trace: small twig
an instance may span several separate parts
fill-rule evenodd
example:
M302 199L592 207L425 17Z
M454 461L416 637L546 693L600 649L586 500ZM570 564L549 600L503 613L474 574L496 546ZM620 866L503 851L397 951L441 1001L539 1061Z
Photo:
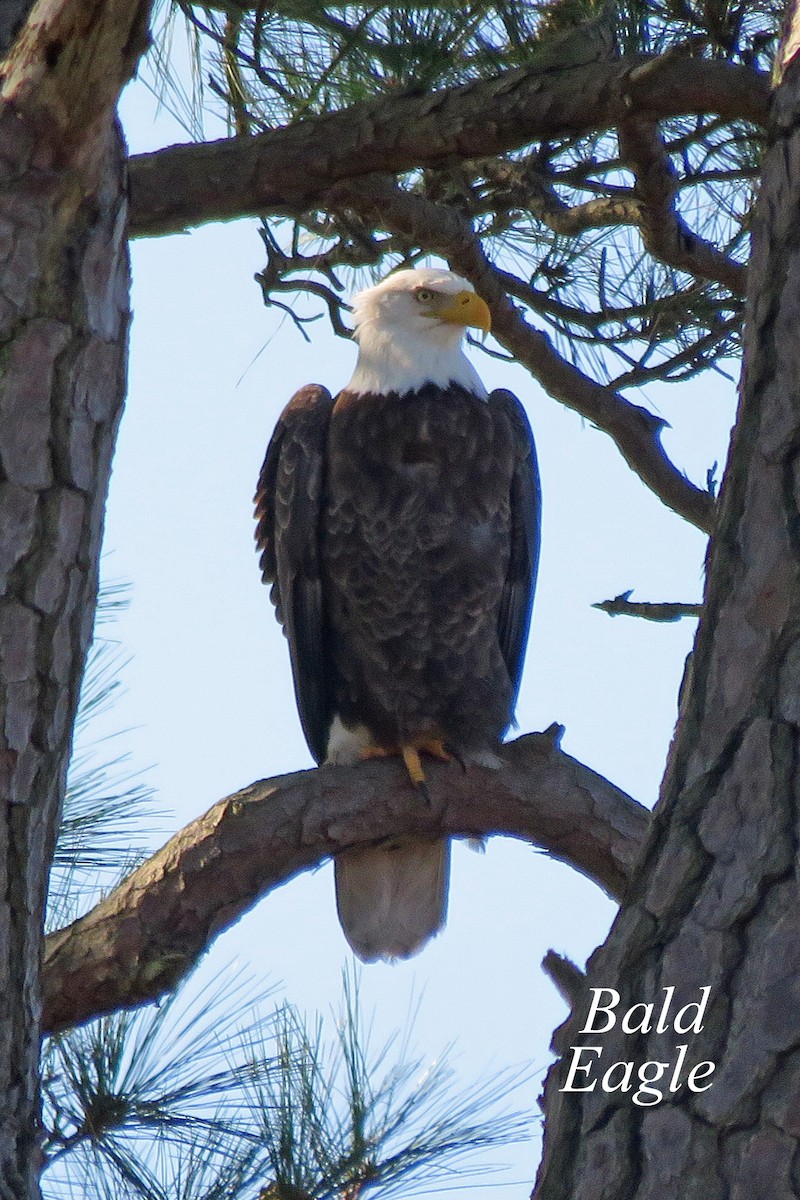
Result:
M574 962L550 948L542 961L542 968L551 979L562 997L569 1006L571 1011L576 1008L584 993L586 978L584 973Z
M673 622L685 617L699 618L703 611L703 604L672 602L647 602L633 601L629 599L632 593L632 589L618 595L612 600L595 603L591 606L613 617L620 615L636 617L656 622L667 623Z
M258 274L255 278L261 283L265 306L274 307L284 312L291 320L307 344L311 344L311 338L304 328L305 324L318 319L321 314L316 314L310 317L301 317L294 310L291 305L278 300L268 294L261 278Z
M297 249L297 228L294 234L291 255L286 254L279 245L267 223L263 221L260 233L267 255L267 264L262 272L257 273L255 277L261 288L264 304L282 309L289 315L304 338L310 340L303 327L312 321L317 320L320 314L309 317L300 317L290 305L276 299L274 293L290 293L313 294L323 300L327 308L331 325L337 335L349 339L353 333L344 323L341 316L342 310L349 311L350 306L337 293L341 286L334 272L334 266L329 255L302 256ZM285 277L301 270L316 270L330 280L332 286L307 277L297 279Z
M722 343L733 339L740 333L744 315L743 306L730 319L716 323L710 332L687 347L651 368L638 364L616 378L610 385L616 389L640 388L651 382L669 378L673 380L689 378L712 365Z

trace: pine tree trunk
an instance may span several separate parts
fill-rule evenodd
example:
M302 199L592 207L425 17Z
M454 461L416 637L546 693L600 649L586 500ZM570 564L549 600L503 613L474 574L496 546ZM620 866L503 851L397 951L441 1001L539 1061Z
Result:
M36 127L7 105L0 109L0 508L0 789L3 803L0 832L0 928L0 1198L25 1200L38 1195L38 1076L42 918L48 874L63 792L78 693L94 618L99 550L113 442L123 402L127 343L129 274L125 223L126 207L121 139L110 123L62 163L57 149L44 144Z
M547 1077L545 1153L534 1195L539 1200L789 1200L800 1194L800 894L797 851L800 797L800 64L793 63L776 96L773 143L765 163L751 262L747 344L739 420L723 491L720 523L710 557L706 612L698 637L653 834L634 888L606 943L589 963L589 988L613 987L621 994L612 1030L583 1034L590 995L556 1036L561 1057ZM701 1032L622 1032L620 1016L635 1003L656 1002L656 1019L671 986L675 988L668 1025L681 1005L700 1000L703 986L711 989ZM666 1094L659 1104L632 1103L633 1091L603 1090L602 1075L612 1062L669 1062L660 1084ZM564 1091L577 1046L601 1046L601 1056L585 1050L572 1082L586 1091ZM685 1083L689 1070L704 1060L715 1063L714 1073L695 1076L696 1092ZM680 1086L670 1091L680 1044L687 1047ZM638 1009L627 1024L635 1030L644 1024L645 1013ZM607 1082L622 1083L624 1067Z
M62 802L79 691L94 620L99 556L111 458L126 385L129 279L126 181L122 140L113 118L117 98L146 44L151 0L8 0L0 30L0 212L0 801L0 1200L30 1200L39 1195L39 1116L40 970L47 882Z

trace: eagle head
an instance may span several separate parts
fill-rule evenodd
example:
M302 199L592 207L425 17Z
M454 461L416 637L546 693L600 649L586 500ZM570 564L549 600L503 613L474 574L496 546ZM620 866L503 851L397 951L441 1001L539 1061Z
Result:
M456 383L484 399L486 392L474 368L463 352L462 341L466 328L473 327L488 333L492 324L488 307L467 280L443 268L418 268L395 271L375 286L358 293L353 299L354 336L359 348L359 360L353 377L345 390L351 392L385 394L395 391L402 395L430 384L445 388Z

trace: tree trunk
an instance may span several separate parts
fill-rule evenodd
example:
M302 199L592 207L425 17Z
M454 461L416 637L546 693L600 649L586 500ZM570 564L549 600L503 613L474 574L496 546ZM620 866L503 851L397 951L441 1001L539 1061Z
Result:
M125 390L128 314L127 199L121 138L113 123L114 104L142 49L149 4L115 0L15 0L2 20L0 53L6 53L0 85L0 715L0 1036L0 1195L3 1200L28 1200L38 1194L38 1054L40 1050L42 929L44 905L84 663L94 624L97 574L110 463Z
M59 816L80 683L93 626L99 552L111 456L125 388L129 274L125 223L126 207L121 139L110 123L83 148L87 153L59 162L59 147L44 144L35 126L7 104L0 110L0 257L4 261L0 286L0 655L0 792L3 801L0 828L0 877L8 882L0 891L0 1197L25 1200L38 1195L38 1076L42 923L48 873Z
M706 611L698 637L652 835L630 894L605 945L591 958L587 988L614 988L621 994L609 1032L586 1033L589 991L555 1039L562 1058L552 1067L545 1087L546 1147L534 1195L537 1200L760 1200L789 1200L800 1194L800 896L797 855L800 790L800 460L800 65L794 62L776 96L772 146L765 161L751 263L748 335L740 412L723 491L720 520L710 556ZM670 1063L658 1084L667 1095L656 1105L647 1094L632 1102L638 1079L626 1093L622 1066L602 1085L602 1074L616 1061ZM703 988L711 987L701 1031L671 1029L676 1010L700 999ZM634 1004L655 1002L655 1021L671 988L675 988L664 1034L648 1028L642 1008L631 1014L626 1034L620 1018ZM712 1075L702 1071L687 1085L688 1072L702 1061L716 1064ZM679 1080L673 1075L681 1044L687 1047ZM573 1046L600 1046L601 1053L585 1050L576 1058ZM611 1018L598 1018L590 1027L600 1030ZM799 19L793 12L786 45Z
M0 29L4 56L0 78L0 619L0 1017L0 1197L4 1200L30 1200L39 1194L39 1114L38 1081L44 905L86 653L93 629L100 547L111 458L125 391L128 325L127 195L123 145L113 115L119 92L132 73L146 42L150 0L12 0Z

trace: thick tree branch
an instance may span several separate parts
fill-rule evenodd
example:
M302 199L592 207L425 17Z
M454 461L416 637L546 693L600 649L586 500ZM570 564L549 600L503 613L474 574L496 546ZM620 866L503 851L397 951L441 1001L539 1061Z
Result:
M573 237L591 229L616 228L625 225L640 225L642 215L640 202L632 196L612 196L596 198L570 206L557 196L554 189L545 185L544 181L539 181L539 186L528 191L527 206L531 212L554 232L564 237ZM525 188L519 188L518 198L521 203L525 193Z
M481 158L519 148L533 141L572 137L612 127L631 110L655 120L680 115L710 113L766 124L769 89L767 76L748 68L695 58L629 56L613 61L574 61L567 38L559 49L564 61L549 55L498 77L427 95L409 93L318 116L253 137L174 147L130 159L131 233L140 236L168 234L203 222L310 208L337 182L379 172L400 173L414 168L442 166L452 156Z
M571 169L555 172L543 167L535 151L522 159L498 158L486 160L480 167L492 184L487 211L519 209L530 212L553 232L566 237L574 237L590 229L638 225L641 219L641 203L630 190L616 186L615 193L568 205L558 194L555 184L573 182ZM580 183L585 186L588 166L581 174Z
M561 730L555 726L543 734L527 735L503 748L503 766L497 770L472 767L463 775L455 764L432 764L429 773L434 806L424 805L395 762L366 763L353 768L327 767L263 781L223 800L178 834L84 918L48 937L44 977L44 1024L51 1032L115 1009L154 1000L176 984L217 936L269 891L342 849L412 832L474 836L506 835L535 842L590 877L613 896L622 896L649 824L648 811L604 779L559 750L557 740Z
M470 280L491 308L493 334L521 365L525 366L553 397L576 411L612 437L629 465L666 505L703 530L711 532L714 518L714 497L694 485L670 462L659 440L663 423L648 411L633 404L611 388L600 385L559 355L547 335L529 325L522 312L512 304L507 291L520 283L490 263L469 221L452 209L440 206L397 186L390 177L375 177L333 189L327 203L348 208L440 251L455 270Z

